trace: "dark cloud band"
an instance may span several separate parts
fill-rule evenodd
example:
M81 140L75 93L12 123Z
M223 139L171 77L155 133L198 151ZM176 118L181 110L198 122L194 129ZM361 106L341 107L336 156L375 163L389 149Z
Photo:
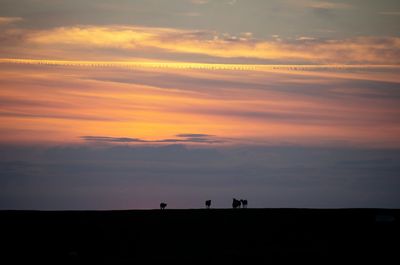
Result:
M171 138L155 140L146 140L138 138L122 137L98 136L81 136L80 138L86 141L93 142L98 142L121 143L205 143L209 144L216 143L223 143L224 141L215 137L216 136L205 134L192 134L186 133L188 134L182 133L184 134L180 134L174 135L179 138Z

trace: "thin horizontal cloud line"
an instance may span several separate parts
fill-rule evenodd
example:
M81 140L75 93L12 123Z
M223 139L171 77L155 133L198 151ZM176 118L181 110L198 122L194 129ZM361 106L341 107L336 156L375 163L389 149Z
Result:
M123 143L140 142L147 142L147 141L137 138L122 137L118 137L100 136L81 136L80 138L86 141L106 142L118 142Z
M329 110L324 113L319 113L317 108L307 112L301 112L298 108L297 110L281 112L281 111L249 110L205 109L191 109L194 113L198 114L200 113L215 116L226 117L230 117L238 119L259 121L280 123L284 124L299 125L339 126L364 126L382 124L396 124L398 120L397 116L393 112L391 115L387 114L384 116L363 118L362 116L353 113L346 115L342 113L335 113L335 110Z
M334 3L326 1L319 2L313 1L311 1L305 4L307 5L305 6L318 9L351 9L354 7L350 4L346 3Z
M23 21L23 18L21 17L1 17L0 15L0 25L5 25L15 23L22 21Z
M194 137L192 138L199 137L213 137L213 135L205 134L189 134L185 133L187 134L178 134L175 136L180 137Z
M81 139L89 142L124 143L185 143L208 144L223 143L227 141L225 140L219 139L212 135L204 134L177 134L175 138L170 138L154 140L147 140L139 138L123 137L99 136L80 136Z
M0 117L24 118L33 118L40 119L44 118L53 119L74 120L96 121L118 121L118 119L101 117L97 116L79 114L73 115L75 114L68 115L70 114L59 114L35 113L18 112L0 111Z
M400 16L400 11L383 11L378 13L381 15L394 16Z
M126 68L130 69L143 68L173 69L190 70L232 70L251 71L274 70L291 70L295 71L308 70L343 70L347 69L351 70L364 69L400 69L400 65L384 64L380 65L368 64L324 64L320 65L298 64L232 64L210 63L182 62L164 62L160 61L148 62L133 61L129 62L123 61L98 61L60 60L38 59L3 58L0 58L0 63L7 64L35 65L50 66L90 67L95 68Z

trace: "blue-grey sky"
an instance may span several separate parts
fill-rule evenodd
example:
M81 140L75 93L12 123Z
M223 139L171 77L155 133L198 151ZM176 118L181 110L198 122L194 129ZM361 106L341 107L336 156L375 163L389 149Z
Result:
M33 28L47 28L59 26L88 25L106 25L115 24L170 28L211 30L236 35L243 32L251 32L261 38L267 38L275 35L294 38L302 36L316 37L337 38L360 36L399 36L400 24L400 3L396 0L384 0L380 1L370 0L327 1L311 0L200 0L119 0L114 1L98 0L72 0L68 1L54 0L0 0L1 7L0 16L7 17L20 17L24 19L22 25Z
M344 207L389 207L398 208L400 200L399 188L400 151L391 149L326 148L285 146L218 148L212 147L192 148L181 145L153 146L111 146L88 145L84 146L62 146L46 148L36 146L18 147L1 146L0 209L140 209L157 208L160 201L167 201L170 208L202 208L206 199L212 199L214 208L230 207L232 197L247 198L251 207L316 207L321 208Z

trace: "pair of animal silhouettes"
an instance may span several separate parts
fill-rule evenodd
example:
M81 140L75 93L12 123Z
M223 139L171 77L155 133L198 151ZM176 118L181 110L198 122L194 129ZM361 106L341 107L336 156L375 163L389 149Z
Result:
M236 209L234 208L240 208L242 205L242 208L247 208L248 203L247 199L242 200L244 199L242 199L238 200L234 198L233 197L232 208Z
M234 198L233 197L232 208L234 208L234 209L242 207L243 208L247 208L248 202L245 198L244 200L242 199L238 200ZM206 208L209 209L211 206L211 200L206 200L205 203ZM167 204L167 203L162 202L164 203L160 203L160 209L162 210L166 208Z

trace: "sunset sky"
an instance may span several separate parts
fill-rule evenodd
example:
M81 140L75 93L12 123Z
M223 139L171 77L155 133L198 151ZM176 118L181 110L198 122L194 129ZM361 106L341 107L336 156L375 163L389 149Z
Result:
M400 207L400 111L400 2L396 0L360 0L338 1L295 0L70 0L0 0L0 209L152 209L165 200L171 208L201 208L207 199L212 199L215 207L229 207L233 197L248 198L250 207Z

